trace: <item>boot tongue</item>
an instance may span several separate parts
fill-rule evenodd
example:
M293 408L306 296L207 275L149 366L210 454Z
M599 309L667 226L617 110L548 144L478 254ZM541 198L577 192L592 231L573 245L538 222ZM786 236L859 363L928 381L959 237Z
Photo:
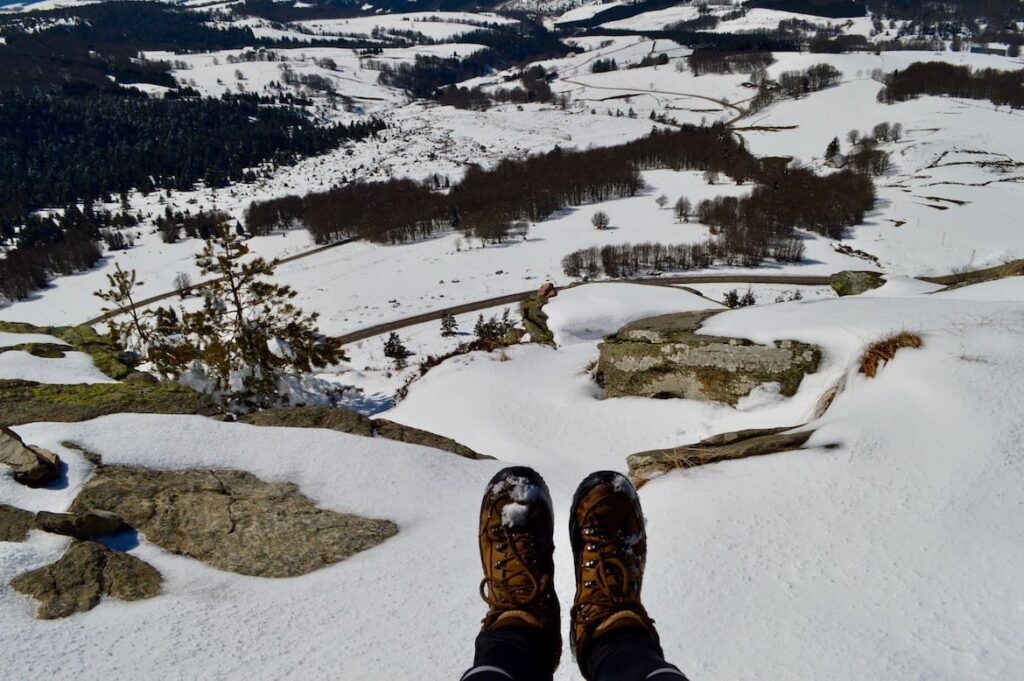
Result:
M602 635L615 631L625 629L638 629L646 632L650 632L650 628L645 620L637 614L631 611L624 610L616 613L611 616L596 629L594 633L595 638Z
M542 628L542 624L539 619L525 611L519 610L512 610L501 613L495 621L493 628L514 627L518 627L527 626L531 627Z

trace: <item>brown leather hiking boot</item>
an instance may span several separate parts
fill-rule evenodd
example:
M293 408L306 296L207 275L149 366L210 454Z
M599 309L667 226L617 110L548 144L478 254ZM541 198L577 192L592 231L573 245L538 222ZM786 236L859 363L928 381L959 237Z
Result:
M646 535L643 516L635 488L626 477L616 472L602 471L590 475L579 486L574 496L569 528L576 572L577 590L571 614L571 647L582 672L586 677L590 671L586 667L591 646L595 639L609 632L629 628L644 632L658 642L658 637L654 624L641 603L641 588L646 559Z
M491 479L483 498L480 515L479 538L484 577L481 583L480 592L489 609L483 620L483 630L488 631L504 627L534 627L543 631L549 643L550 667L553 672L561 656L560 611L553 583L553 514L551 500L546 484L537 472L527 467L511 467L502 470Z

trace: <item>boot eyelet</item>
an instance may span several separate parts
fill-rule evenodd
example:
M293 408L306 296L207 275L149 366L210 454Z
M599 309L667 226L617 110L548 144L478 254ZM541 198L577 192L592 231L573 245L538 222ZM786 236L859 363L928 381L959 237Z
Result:
M508 547L506 543L500 543L496 545L495 549L498 551L502 552L506 551Z
M588 580L584 582L584 587L589 588L593 588L597 585L594 581Z
M495 568L498 569L502 569L506 565L506 561L504 560L497 560L495 564Z
M594 544L587 544L584 548L584 550L589 552L593 552L597 550L597 546Z
M596 564L597 560L589 560L584 563L584 567L587 568L593 568Z

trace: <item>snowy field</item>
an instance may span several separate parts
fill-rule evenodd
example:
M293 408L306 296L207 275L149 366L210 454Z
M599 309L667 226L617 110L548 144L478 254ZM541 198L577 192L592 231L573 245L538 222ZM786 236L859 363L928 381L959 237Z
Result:
M482 24L516 24L516 20L490 13L446 12L410 12L344 19L333 19L302 21L294 22L297 26L321 35L370 36L376 29L386 34L397 31L415 31L435 40L448 40L473 31L480 29Z
M0 612L7 624L0 662L12 679L62 678L71 658L52 654L52 646L74 651L75 677L242 678L258 668L261 678L454 678L470 664L472 641L484 608L477 595L476 512L485 481L510 462L535 466L545 475L555 500L557 529L563 531L571 493L582 476L597 468L625 469L625 455L740 428L798 424L809 418L818 396L843 374L848 385L824 417L808 425L818 431L805 451L713 465L666 475L641 490L651 540L644 600L657 620L667 655L693 678L724 681L771 676L795 681L950 678L1004 681L1024 674L1016 633L1023 625L1018 568L1024 556L1018 513L1024 469L1018 446L1024 424L1016 394L1024 373L1018 338L1024 330L1024 279L1014 279L934 295L921 294L899 279L867 298L795 302L727 312L709 322L708 333L817 342L826 350L823 366L788 400L765 388L735 408L681 400L603 399L581 368L595 356L598 339L638 316L709 307L708 301L676 289L607 283L560 293L546 308L560 348L512 347L504 358L480 352L443 364L418 383L388 418L450 436L502 461L472 461L415 446L324 431L258 428L195 417L123 415L77 424L37 424L16 428L27 441L58 451L68 463L67 486L33 491L0 477L0 501L31 510L64 510L91 472L91 465L59 443L70 439L103 454L106 462L163 468L228 467L251 471L266 480L290 481L325 508L393 519L401 532L377 548L303 577L273 580L234 575L166 552L140 538L132 553L159 568L166 580L160 597L130 604L109 600L87 614L50 622L35 621L32 601L0 586ZM851 372L856 356L869 340L898 329L916 330L926 341L922 350L903 350L873 381ZM0 582L59 557L67 541L35 532L27 543L0 544ZM556 583L566 618L573 588L568 541L556 536ZM567 653L555 678L580 679Z

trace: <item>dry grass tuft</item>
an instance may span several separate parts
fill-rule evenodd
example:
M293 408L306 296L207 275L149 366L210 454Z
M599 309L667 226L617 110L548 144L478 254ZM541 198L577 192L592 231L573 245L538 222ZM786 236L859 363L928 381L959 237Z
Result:
M845 389L846 383L846 375L844 374L820 397L815 406L813 416L814 420L824 415L841 392Z
M902 332L872 343L865 351L860 359L859 372L871 378L875 377L880 367L894 358L897 351L902 348L923 348L923 341L919 335L908 332Z

